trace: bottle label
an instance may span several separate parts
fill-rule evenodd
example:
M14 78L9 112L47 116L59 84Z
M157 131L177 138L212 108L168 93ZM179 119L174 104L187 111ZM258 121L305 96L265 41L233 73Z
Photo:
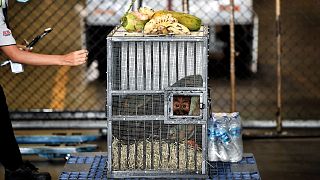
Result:
M222 142L226 144L227 144L231 142L231 140L228 134L225 130L221 129L217 131L217 135Z
M240 137L241 135L241 128L239 127L234 127L230 129L229 132L231 136L236 137Z
M209 128L208 131L208 138L211 139L215 139L217 137L217 133L215 129L216 128Z

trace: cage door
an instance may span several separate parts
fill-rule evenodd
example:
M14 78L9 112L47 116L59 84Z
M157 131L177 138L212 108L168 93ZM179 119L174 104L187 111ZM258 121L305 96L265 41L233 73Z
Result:
M199 91L167 91L165 97L166 95L167 101L166 106L167 112L166 116L167 116L165 123L170 124L198 124L204 122L205 124L203 113L203 109L208 106L204 103L203 98L203 92Z

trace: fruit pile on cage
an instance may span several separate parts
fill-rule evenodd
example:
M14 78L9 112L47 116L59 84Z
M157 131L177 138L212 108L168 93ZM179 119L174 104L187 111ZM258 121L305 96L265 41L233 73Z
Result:
M207 76L208 30L207 26L200 26L195 30L180 34L171 32L170 28L179 23L179 18L185 20L189 16L181 14L176 18L174 14L167 12L163 15L158 15L160 19L166 17L178 19L177 22L169 23L155 18L144 20L142 27L138 26L141 21L136 19L137 15L127 12L122 21L122 27L115 28L107 37L107 95L106 112L108 123L107 139L108 149L108 160L107 173L110 178L145 177L150 178L207 178L207 146L207 122L209 111ZM158 32L160 25L166 27L167 31ZM144 34L150 24L151 35ZM154 17L157 12L155 12L149 17ZM168 32L167 36L162 34ZM154 32L160 34L152 34Z
M201 26L201 20L197 17L190 14L179 12L163 10L155 11L152 9L146 7L142 7L137 11L128 13L121 19L122 25L128 32L142 32L145 34L149 34L153 35L157 34L166 35L170 34L183 35L188 35L192 31L198 31Z

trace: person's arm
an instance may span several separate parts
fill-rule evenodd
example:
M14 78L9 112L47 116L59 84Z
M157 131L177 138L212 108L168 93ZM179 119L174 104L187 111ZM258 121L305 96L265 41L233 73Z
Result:
M76 51L63 55L50 55L34 53L26 51L23 51L18 48L17 45L10 45L8 46L4 46L0 47L0 48L12 61L24 64L35 65L66 65L73 66L80 65L85 63L87 59L88 51L86 50L82 50Z

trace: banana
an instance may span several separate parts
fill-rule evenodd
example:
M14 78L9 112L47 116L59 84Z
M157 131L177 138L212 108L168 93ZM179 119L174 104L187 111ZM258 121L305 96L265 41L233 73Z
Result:
M171 24L170 24L167 28L169 32L174 34L181 35L186 35L190 34L190 30L185 26L179 23L173 23Z
M166 15L155 17L157 18L153 18L146 23L144 27L144 33L147 34L168 34L168 32L167 27L174 23L176 23L178 22L176 18L175 18L170 14L166 14Z

